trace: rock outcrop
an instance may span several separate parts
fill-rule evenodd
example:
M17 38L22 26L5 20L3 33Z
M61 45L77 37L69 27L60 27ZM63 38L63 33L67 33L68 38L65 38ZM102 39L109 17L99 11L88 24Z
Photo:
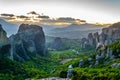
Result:
M85 61L82 59L81 61L80 59L79 66L80 67L82 67L84 65Z
M0 58L3 58L9 55L10 46L9 43L7 36L7 32L6 34L5 30L3 30L1 23L0 25Z
M110 66L112 68L120 68L120 63L115 63Z
M1 23L0 25L0 47L4 45L8 44L8 43L7 32L6 34L5 30L3 30Z
M58 37L57 37L53 40L55 41L53 41L47 46L49 47L56 50L64 50L64 44L62 39Z
M117 23L116 23L112 25L107 28L103 28L101 34L98 34L97 32L93 34L91 32L88 36L88 38L84 38L80 41L82 41L82 48L84 48L88 49L89 46L95 49L96 49L97 53L96 51L95 60L95 61L94 65L98 65L103 59L112 60L114 59L113 51L108 47L106 46L108 46L112 43L118 40L119 38L120 40L120 22L119 22ZM106 61L105 64L107 63Z
M116 23L112 25L107 28L103 28L101 34L98 34L97 32L93 34L91 32L88 36L88 38L83 38L82 41L82 48L86 48L87 50L88 46L89 45L95 49L95 48L98 49L98 47L100 51L101 50L105 48L105 46L107 46L111 44L111 43L116 41L116 40L120 39L120 22L119 22L117 23ZM108 47L106 50L106 57L110 57L112 53L112 52Z
M45 56L45 49L46 51L45 46L45 37L42 27L35 25L21 24L17 33L17 34L10 36L9 39L11 46L11 54L15 60L22 61L31 59L30 58L30 56L36 56L38 55Z
M120 39L120 22L116 23L112 25L107 28L103 28L102 31L101 35L100 33L99 35L98 32L94 33L95 34L89 33L88 38L83 38L82 41L83 48L87 48L87 46L85 47L84 45L89 45L95 48L97 47L98 43L101 43L105 45L109 45L110 44L118 39Z

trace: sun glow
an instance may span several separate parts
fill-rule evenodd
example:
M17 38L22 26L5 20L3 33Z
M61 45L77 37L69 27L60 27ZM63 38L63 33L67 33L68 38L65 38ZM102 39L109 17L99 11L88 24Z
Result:
M15 16L6 16L10 14L2 14L1 17L6 19L7 21L12 22L27 22L25 23L29 22L28 23L30 22L35 23L39 23L40 21L40 16L39 18L40 15L34 12L30 12L29 14L28 12L26 16L23 15L19 16L13 15Z
M35 23L39 24L52 25L63 25L78 24L84 24L87 22L84 20L82 20L69 17L62 17L56 18L52 18L43 14L44 13L40 14L39 14L34 11L30 12L25 15L12 15L11 17L11 14L1 14L0 18L1 17L5 19L9 22L24 23Z
M119 11L120 5L118 4L115 5L115 2L114 4L112 3L108 4L108 3L104 3L108 1L109 2L109 0L105 1L106 0L97 0L93 1L87 0L68 0L70 1L66 0L51 0L53 1L49 0L28 0L30 1L24 0L17 1L13 0L9 1L10 0L2 0L0 3L0 12L3 13L12 13L18 15L26 15L26 12L32 11L36 11L37 13L41 13L41 12L47 15L48 15L53 18L64 17L72 17L77 19L81 19L85 20L89 23L97 23L95 22L102 23L112 23L120 21ZM29 19L34 23L35 21L35 15L34 18ZM37 23L39 20L36 21ZM37 14L36 15L37 17Z

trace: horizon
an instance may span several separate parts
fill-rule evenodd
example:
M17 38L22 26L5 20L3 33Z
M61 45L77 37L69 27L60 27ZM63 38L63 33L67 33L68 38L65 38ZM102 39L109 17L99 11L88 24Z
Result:
M120 21L115 21L115 22L107 22L105 23L105 22L89 22L90 21L84 20L85 19L75 18L75 17L70 17L70 16L69 17L68 16L65 16L63 17L63 16L60 16L60 17L52 17L43 13L37 13L36 11L29 11L29 12L35 12L41 16L49 16L50 20L54 20L57 21L57 19L59 19L59 18L71 18L71 19L74 19L77 20L77 19L82 21L85 21L85 23L88 23L88 24L101 24L101 25L104 25L104 24L113 24L118 22L120 22ZM27 15L28 12L24 13L24 14L13 14L13 13L0 13L0 16L1 14L13 14L14 16L25 16L30 18L29 15ZM3 17L4 20L7 20L8 22L11 22L11 21L10 21L7 19L7 15L6 18L5 17ZM0 18L2 18L2 16ZM17 22L19 22L19 20ZM14 22L13 20L12 22ZM34 21L33 22L34 23ZM50 25L48 24L48 25ZM21 19L22 19L22 18ZM24 21L24 20L23 20ZM16 22L16 21L15 22ZM20 21L21 22L21 21ZM27 22L27 21L26 21ZM29 22L28 22L29 23ZM35 22L36 23L36 22ZM38 22L37 22L38 23ZM74 24L74 23L73 23ZM62 25L62 24L61 24ZM64 25L64 24L63 25Z
M120 5L120 1L118 0L100 0L102 1L96 0L92 0L91 2L88 0L83 0L85 1L79 0L80 1L76 0L70 0L72 1L64 0L60 0L62 1L56 0L40 0L42 1L35 0L27 1L23 0L19 1L13 0L10 1L6 0L0 0L1 1L0 5L0 9L1 13L8 13L12 14L10 13L17 15L25 15L27 12L34 11L40 14L44 13L46 15L50 16L51 18L68 17L84 20L86 20L86 22L91 23L112 23L119 22L120 20L120 15L119 17L120 10L119 12Z

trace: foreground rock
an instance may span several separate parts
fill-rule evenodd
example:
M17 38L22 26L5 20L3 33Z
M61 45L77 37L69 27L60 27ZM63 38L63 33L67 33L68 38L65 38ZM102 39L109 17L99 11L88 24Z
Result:
M30 56L36 56L38 55L45 56L45 37L42 27L35 25L21 24L17 33L17 34L10 36L9 41L10 39L11 49L11 57L13 56L14 59L20 61L29 60L30 58Z
M120 68L120 63L115 63L110 66L112 68Z

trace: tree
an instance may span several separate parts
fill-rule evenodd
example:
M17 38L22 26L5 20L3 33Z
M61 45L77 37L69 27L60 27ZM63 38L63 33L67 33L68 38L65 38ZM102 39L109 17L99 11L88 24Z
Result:
M109 48L113 51L113 55L117 56L117 58L119 54L120 56L120 40L119 40L115 42L113 42L110 46L109 44Z
M6 57L7 53L8 54L11 47L11 46L12 45L8 44L3 46L0 48L0 57L2 58Z

